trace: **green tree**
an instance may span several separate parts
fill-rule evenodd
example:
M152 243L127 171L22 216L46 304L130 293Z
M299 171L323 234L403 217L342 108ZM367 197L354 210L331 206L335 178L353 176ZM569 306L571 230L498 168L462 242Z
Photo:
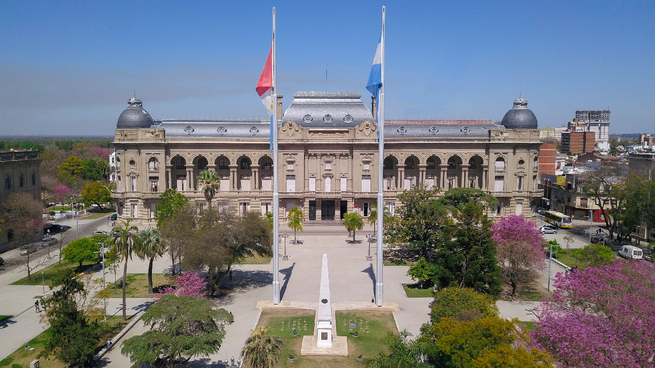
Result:
M277 365L279 361L279 357L283 347L283 342L280 337L270 334L268 326L258 326L252 333L250 337L246 340L245 345L241 353L246 363L253 368L271 368Z
M40 237L43 227L43 220L42 215L43 211L41 201L34 198L30 193L24 192L10 193L4 205L4 226L13 247L27 248L32 247L31 242ZM31 253L29 248L25 260L25 267L30 281L32 269L38 266L39 261L35 264L31 263Z
M605 222L611 238L613 238L616 231L625 206L625 196L624 187L625 177L622 172L621 167L617 164L614 163L610 164L603 164L599 170L594 170L586 171L582 176L582 182L580 185L584 194L604 213L610 214L604 217Z
M59 173L66 176L77 177L81 177L83 172L83 166L81 161L78 157L73 155L68 157L59 167Z
M86 294L83 284L77 278L75 272L71 269L61 270L53 285L57 287L51 297L42 299L45 312L45 316L50 326L46 339L43 352L38 357L48 357L52 355L64 363L73 367L83 367L92 361L99 339L99 327L97 323L89 323L82 312L78 307L76 300L79 294Z
M182 262L183 250L191 245L200 235L196 233L197 227L197 210L191 204L187 203L181 209L177 211L174 217L163 221L159 227L162 238L166 243L171 260L171 265L172 273L176 274L176 259L180 266Z
M138 236L139 238L135 252L139 258L148 260L148 293L153 294L153 286L152 275L154 258L163 256L166 250L166 247L158 229L154 228L149 228L139 232Z
M391 353L387 354L381 352L374 358L367 361L367 367L372 368L427 368L431 366L423 362L425 344L419 341L407 341L409 334L407 331L402 331L399 335L389 334L385 340L387 350Z
M517 328L515 321L510 321L496 317L486 317L469 321L463 321L459 322L450 318L443 318L439 322L423 325L421 340L428 346L426 351L429 363L439 367L465 368L508 367L513 368L552 367L552 359L544 351L528 346L529 339L526 333Z
M433 285L433 280L437 273L436 266L433 264L426 261L424 257L421 257L417 263L409 269L407 273L413 280L417 280L420 288L426 288Z
M98 259L98 254L95 252L98 252L100 248L100 245L93 242L92 239L84 237L70 242L67 246L62 249L62 253L63 259L72 262L78 262L81 268L83 261L93 261Z
M360 214L356 213L348 213L344 214L344 225L349 232L352 232L353 240L352 239L353 244L356 240L355 239L356 230L362 230L364 225L363 220Z
M377 207L376 205L372 205L368 220L369 224L374 226L374 234L376 234L376 238L380 234L377 234L377 226L378 216ZM384 216L383 221L385 224L389 222L390 221L392 217L388 208L386 207L382 207L384 208L383 215Z
M98 181L102 180L107 177L108 169L109 171L108 163L101 159L87 159L85 160L81 160L81 164L82 168L81 177L85 180Z
M587 266L581 268L593 267L597 267L606 265L610 265L614 258L614 254L611 249L602 245L598 244L592 244L584 247L576 252L576 258L585 262L587 262Z
M87 182L84 186L81 193L83 203L86 205L96 204L100 210L102 208L102 204L110 203L112 201L110 188L101 182Z
M174 220L176 216L189 201L186 197L178 192L174 189L168 189L160 195L160 200L156 207L155 217L157 221L157 226L161 231L162 227L162 223L167 220Z
M151 329L142 335L131 337L125 341L120 353L129 357L133 368L145 365L172 367L188 362L192 357L206 357L218 351L225 335L226 312L220 313L216 310L213 302L206 299L196 299L188 295L176 296L172 294L164 294L159 301L149 308L142 318L144 324Z
M131 219L128 219L112 229L112 233L115 234L113 238L113 247L124 263L123 265L122 288L122 299L123 303L122 306L123 320L127 320L126 311L126 286L127 278L128 260L132 258L136 242L138 241L138 228L131 224Z
M470 288L457 288L451 287L439 290L435 295L431 312L431 322L434 323L440 322L442 318L451 318L458 321L472 321L476 319L488 317L497 317L499 313L495 301L491 296L477 292Z
M294 231L294 245L297 241L296 234L297 230L303 231L302 223L303 221L303 215L302 210L297 206L293 206L290 210L288 214L287 221L288 219L287 226Z
M198 180L198 184L202 186L203 195L207 201L209 207L211 207L211 201L215 195L220 186L220 180L216 171L205 170L199 173Z

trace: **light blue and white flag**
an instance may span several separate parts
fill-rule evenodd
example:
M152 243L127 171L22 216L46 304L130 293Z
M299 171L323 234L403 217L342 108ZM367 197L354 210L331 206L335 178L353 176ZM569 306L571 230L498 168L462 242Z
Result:
M369 92L376 97L376 101L379 101L379 92L382 85L382 62L381 51L382 45L381 38L378 44L369 77L366 87Z

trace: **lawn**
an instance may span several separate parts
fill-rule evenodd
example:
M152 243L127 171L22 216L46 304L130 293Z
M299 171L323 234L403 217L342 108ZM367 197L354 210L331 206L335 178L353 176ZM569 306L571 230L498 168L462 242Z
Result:
M357 356L361 355L365 358L372 358L384 349L384 340L389 333L398 333L392 314L388 312L362 311L336 311L336 320L337 336L348 336L348 344L349 356L345 357L300 356L303 335L312 335L314 331L314 320L315 312L311 310L267 310L262 313L258 325L270 325L272 334L279 336L284 340L284 346L278 367L297 367L302 368L325 367L343 367L347 368L364 367L366 363L357 360ZM349 328L350 323L358 323L358 337L354 337ZM288 361L289 354L296 358L292 363ZM298 336L293 337L293 329L295 325Z
M407 297L411 298L428 297L433 297L432 287L421 289L418 284L402 284Z
M46 330L33 339L29 341L28 345L31 349L26 349L22 347L18 349L0 362L0 367L23 368L29 368L30 364L43 349L50 330ZM111 339L119 333L130 320L124 322L121 317L111 317L105 322L100 322L101 328L101 333L96 351L99 351L105 343L107 339ZM51 355L50 359L40 358L40 368L63 368L68 366L57 360Z
M557 255L557 260L572 268L575 267L584 268L588 266L588 262L580 260L576 257L576 253L580 250L572 249L568 251L563 249Z
M143 298L152 297L153 295L148 295L148 281L147 274L127 274L127 283L126 296L132 298ZM159 293L160 288L171 286L175 283L175 276L164 274L153 274L153 291L154 295ZM109 298L122 298L122 290L121 286L122 282L122 275L120 275L114 286L113 282L108 283Z
M511 289L507 284L503 285L503 289L501 293L500 298L502 300L517 301L515 300L524 301L539 301L546 298L547 293L547 289L537 282L536 281L531 284L523 286L518 288L517 293L517 297L513 298L510 297Z
M252 257L247 257L242 261L238 264L268 264L272 261L272 256L261 256L254 254L256 255L250 256Z
M79 263L77 262L73 263L61 260L63 261L60 263L56 263L41 270L34 273L33 271L31 280L25 277L11 284L14 285L42 285L42 277L41 273L43 272L43 280L46 285L50 286L53 280L57 275L60 270L72 268L78 273L84 273L96 264L95 262L83 262L82 268L78 267Z

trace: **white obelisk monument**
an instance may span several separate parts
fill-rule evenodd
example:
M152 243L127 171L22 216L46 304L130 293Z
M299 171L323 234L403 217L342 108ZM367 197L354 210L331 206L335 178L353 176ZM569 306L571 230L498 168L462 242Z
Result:
M327 254L324 254L322 260L322 266L321 277L317 318L317 347L332 347L332 313L329 282L328 265Z

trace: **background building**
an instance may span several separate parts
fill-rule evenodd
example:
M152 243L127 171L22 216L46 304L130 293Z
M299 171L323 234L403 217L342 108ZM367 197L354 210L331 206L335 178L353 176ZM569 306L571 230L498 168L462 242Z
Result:
M527 100L518 98L499 126L490 120L461 120L385 121L385 167L378 168L377 128L370 110L362 103L360 94L344 92L298 92L282 117L282 96L278 96L279 166L274 168L270 149L270 123L266 120L233 121L229 120L154 120L143 108L140 100L132 98L118 120L115 138L117 190L112 194L118 205L118 214L121 219L132 218L142 225L154 224L154 212L161 192L174 187L199 207L207 205L196 179L202 170L216 170L220 179L220 187L212 206L238 213L257 211L263 214L272 210L273 170L278 170L280 197L280 218L285 219L289 208L301 206L306 221L331 221L341 219L346 212L359 211L365 218L370 215L371 205L376 203L378 169L383 169L385 204L393 213L399 204L398 195L415 185L438 186L445 190L456 187L478 188L497 196L500 204L489 214L495 217L513 214L531 215L542 192L537 188L538 157L540 143L536 117L527 107Z
M569 152L572 154L581 154L585 153L594 152L595 146L595 133L591 132L583 132L572 131L568 132L563 132L561 136L561 151L565 153Z
M576 111L576 116L574 121L568 124L572 124L575 126L576 130L575 130L569 127L570 131L578 131L595 132L595 141L600 142L609 142L610 109L606 110L592 110ZM585 130L578 130L576 129L582 128Z

